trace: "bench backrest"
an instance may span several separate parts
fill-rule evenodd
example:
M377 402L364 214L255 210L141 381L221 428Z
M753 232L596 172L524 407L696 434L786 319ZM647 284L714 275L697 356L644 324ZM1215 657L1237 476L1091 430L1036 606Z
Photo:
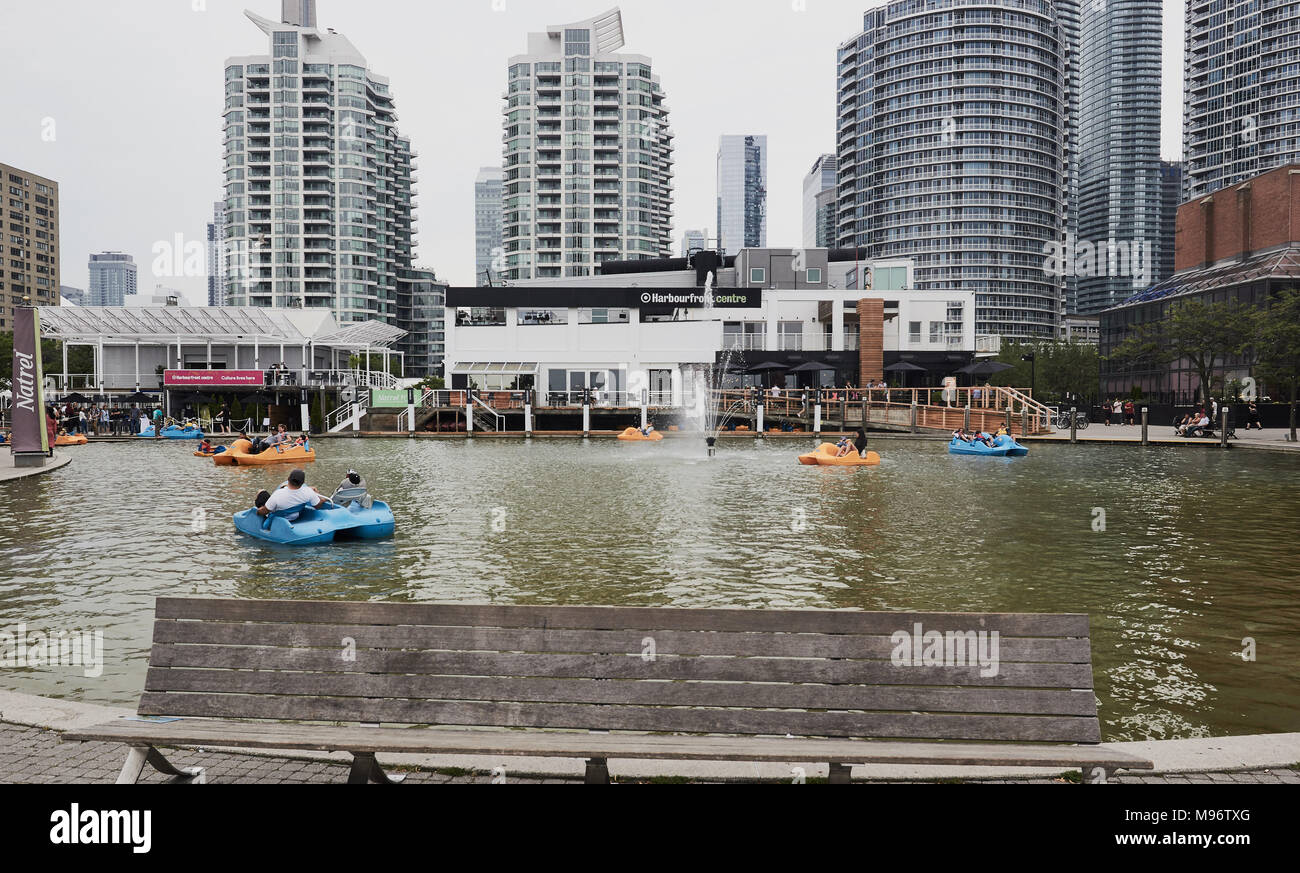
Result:
M273 601L159 598L142 715L444 725L589 729L758 735L1075 742L1100 742L1086 615L891 613L849 611L703 609Z

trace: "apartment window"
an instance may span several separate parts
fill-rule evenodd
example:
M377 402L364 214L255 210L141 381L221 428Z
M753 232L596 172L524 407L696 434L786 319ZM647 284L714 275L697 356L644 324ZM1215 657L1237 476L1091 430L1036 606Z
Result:
M822 279L822 270L819 268L810 268L806 270L806 282L810 284L819 284Z
M909 342L915 344L919 344L921 340L922 322L918 321L909 322Z
M749 280L751 284L765 284L766 280L766 272L765 268L751 268L749 272Z
M944 323L939 321L929 321L929 342L932 344L939 344L942 340Z

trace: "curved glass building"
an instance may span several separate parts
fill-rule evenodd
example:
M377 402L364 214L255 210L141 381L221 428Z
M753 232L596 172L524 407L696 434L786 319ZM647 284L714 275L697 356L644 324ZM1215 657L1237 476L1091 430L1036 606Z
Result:
M1058 334L1065 278L1044 270L1046 252L1065 238L1070 179L1069 35L1050 0L900 0L865 12L863 32L839 46L837 245L866 247L868 258L913 257L918 290L975 292L977 333L1014 338L1054 339Z

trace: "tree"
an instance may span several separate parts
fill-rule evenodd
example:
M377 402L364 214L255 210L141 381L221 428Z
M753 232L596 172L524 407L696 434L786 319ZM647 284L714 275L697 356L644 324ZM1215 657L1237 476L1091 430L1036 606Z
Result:
M990 379L990 384L1009 387L1030 388L1035 372L1038 385L1037 399L1062 399L1068 395L1076 395L1088 403L1097 397L1099 386L1099 359L1096 345L1078 341L1043 341L1034 343L1004 342L996 359L1014 368L997 374ZM1037 357L1034 365L1021 359L1031 352Z
M444 378L437 376L428 376L419 382L415 387L418 391L438 390L442 390L446 387Z
M1128 337L1112 350L1109 360L1129 366L1165 366L1182 359L1186 359L1198 376L1198 390L1201 402L1208 404L1212 395L1216 370L1231 356L1243 354L1251 347L1257 331L1256 307L1238 301L1212 302L1193 299L1172 303L1161 320L1138 325Z
M1255 343L1257 375L1267 382L1285 389L1289 395L1290 411L1289 424L1291 441L1295 441L1297 436L1297 396L1300 391L1300 290L1287 289L1266 308L1257 309Z
M48 376L63 373L62 350L64 345L59 341L51 339L42 339L41 343L43 372ZM0 390L9 390L11 383L11 367L13 352L13 331L0 331ZM68 372L75 374L91 374L94 370L94 349L88 346L71 346L68 352Z

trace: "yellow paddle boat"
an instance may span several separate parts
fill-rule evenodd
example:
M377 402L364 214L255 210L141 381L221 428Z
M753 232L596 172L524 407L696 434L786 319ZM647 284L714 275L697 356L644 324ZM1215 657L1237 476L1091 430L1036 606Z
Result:
M247 440L236 440L223 452L212 456L215 466L256 466L286 463L296 463L313 462L316 458L314 449L307 449L301 446L280 449L270 448L258 454L251 453L252 443Z
M643 434L638 427L628 427L616 437L620 440L629 441L660 441L664 439L663 434L656 430L647 435Z
M815 451L798 457L799 463L803 465L834 466L878 466L881 461L880 457L875 451L868 451L865 457L861 457L857 451L851 449L847 455L840 457L838 448L835 444L827 443L822 443Z

